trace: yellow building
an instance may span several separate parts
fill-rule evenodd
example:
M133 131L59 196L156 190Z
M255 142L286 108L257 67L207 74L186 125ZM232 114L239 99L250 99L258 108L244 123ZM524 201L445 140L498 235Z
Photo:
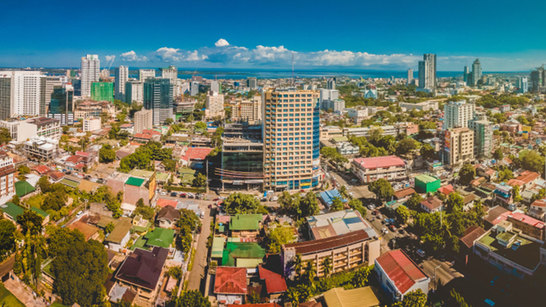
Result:
M462 164L466 162L474 161L474 132L468 128L452 128L445 131L444 142L444 162L449 165L453 166Z

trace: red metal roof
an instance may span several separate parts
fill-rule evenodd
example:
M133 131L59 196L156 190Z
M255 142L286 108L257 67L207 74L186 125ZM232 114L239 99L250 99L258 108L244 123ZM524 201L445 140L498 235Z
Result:
M205 160L206 156L213 150L213 148L205 147L191 147L189 148L188 148L183 158L182 159L186 161L195 160Z
M438 191L445 195L449 195L451 193L455 191L453 186L450 184L443 186L438 189Z
M358 158L353 160L354 162L359 164L362 167L368 169L384 168L388 168L394 166L404 166L405 162L400 158L396 156L393 155L389 156L376 157L362 158Z
M247 289L246 268L228 267L217 267L214 288L214 293L229 294L240 294L244 295L247 294Z
M526 170L526 171L523 172L515 179L520 180L526 184L527 184L537 179L538 178L540 178L540 174L539 173Z
M45 165L39 165L34 168L35 171L42 175L45 174L50 171L49 167L48 167Z
M391 279L398 290L403 294L404 294L417 282L428 277L424 273L402 250L398 249L387 252L376 259L377 262L385 273Z
M527 215L523 213L517 212L507 212L507 218L510 218L524 223L533 227L538 228L540 229L545 227L545 223L541 221Z
M176 208L178 202L175 200L170 199L158 198L157 203L156 202L157 206L158 206L162 208L168 206L170 206Z
M67 164L68 162L75 164L76 164L82 161L83 159L83 157L77 155L73 155L66 159Z
M266 288L268 294L285 292L287 289L286 280L279 274L266 269L259 265L259 274L261 280L262 278L265 282Z

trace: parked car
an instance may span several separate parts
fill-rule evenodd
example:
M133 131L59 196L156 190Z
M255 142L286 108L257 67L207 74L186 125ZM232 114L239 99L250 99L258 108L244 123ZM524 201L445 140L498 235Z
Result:
M177 196L177 192L171 192L170 195L172 197L176 197Z
M421 249L418 249L416 253L421 257L424 258L426 256L425 252Z
M390 230L394 232L396 229L396 227L392 224L390 224L389 227Z

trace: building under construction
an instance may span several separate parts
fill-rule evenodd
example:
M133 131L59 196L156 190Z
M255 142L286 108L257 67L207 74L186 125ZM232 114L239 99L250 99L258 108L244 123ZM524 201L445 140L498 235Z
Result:
M262 129L260 125L249 125L245 123L238 123L234 124L227 124L224 129L223 141L221 155L221 168L216 169L216 175L220 177L222 190L235 188L240 190L243 185L248 189L257 189L261 190L263 187L263 152Z

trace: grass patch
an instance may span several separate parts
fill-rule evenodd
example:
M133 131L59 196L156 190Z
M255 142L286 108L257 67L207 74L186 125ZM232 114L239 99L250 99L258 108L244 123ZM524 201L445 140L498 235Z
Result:
M10 291L5 288L3 284L0 284L0 302L2 306L24 307L25 305L14 296Z
M192 249L190 259L190 261L188 265L188 271L191 271L193 267L195 255L195 249Z

